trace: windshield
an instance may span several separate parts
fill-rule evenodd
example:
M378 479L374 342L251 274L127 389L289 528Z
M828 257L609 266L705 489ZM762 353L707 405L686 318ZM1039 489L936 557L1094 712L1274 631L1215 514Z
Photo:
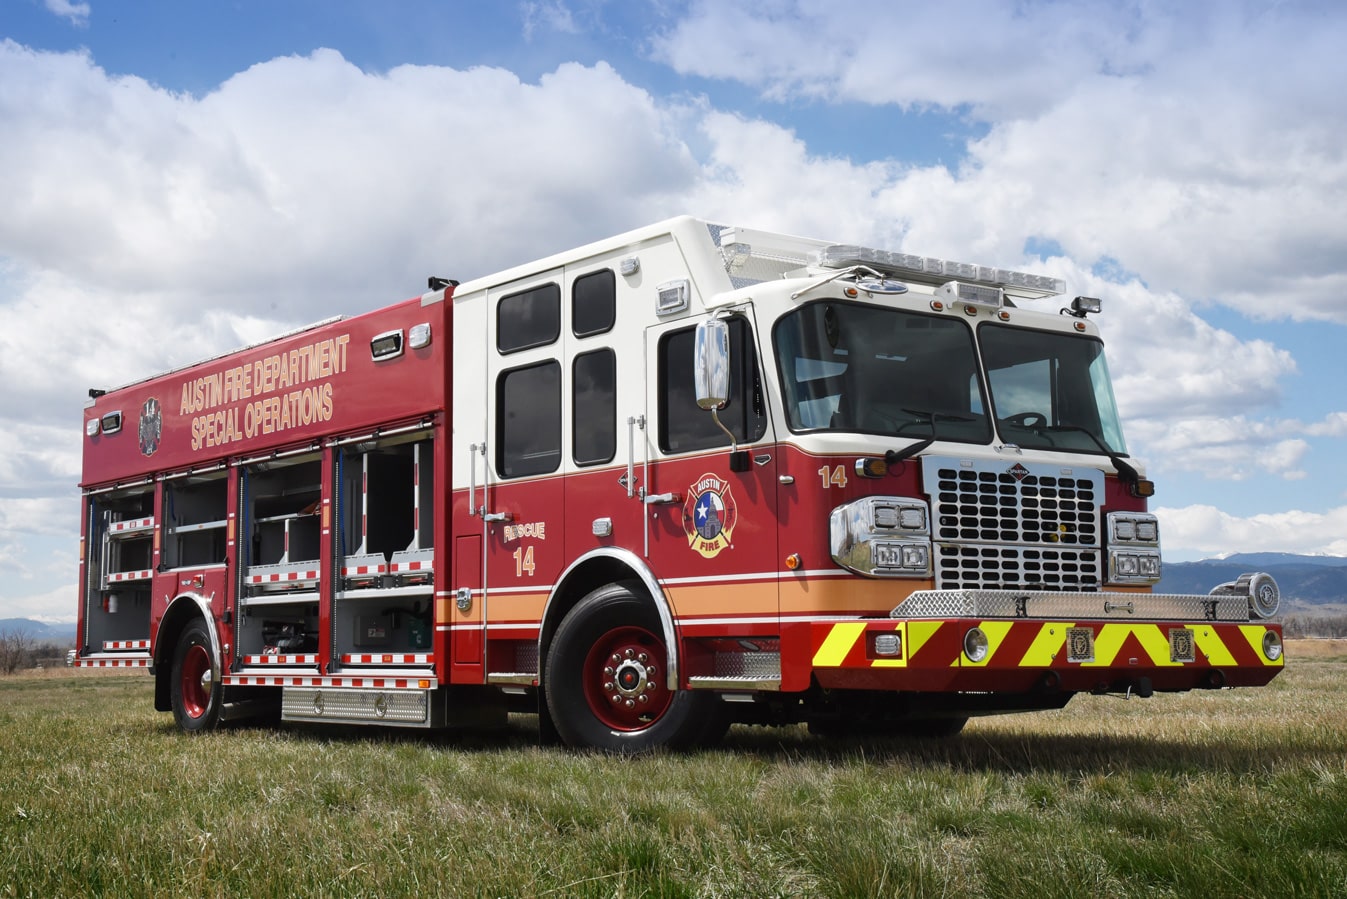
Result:
M1101 342L1096 339L1068 334L1026 330L986 324L978 331L999 433L1003 441L1026 448L1092 452L1109 451L1124 455L1126 451Z
M960 320L888 308L833 302L807 304L781 318L773 330L789 422L793 430L832 429L864 432L915 440L927 438L984 444L992 438L979 381L971 329Z

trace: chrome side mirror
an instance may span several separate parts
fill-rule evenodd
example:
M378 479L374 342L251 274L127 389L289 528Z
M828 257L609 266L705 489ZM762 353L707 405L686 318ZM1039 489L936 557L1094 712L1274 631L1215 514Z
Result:
M729 397L729 326L723 319L708 319L699 323L696 328L694 352L694 374L696 399L699 407L704 410L718 410L726 407Z
M696 402L701 409L710 411L715 422L729 438L731 446L730 469L736 472L748 471L750 467L746 451L739 451L734 433L719 419L718 410L725 408L729 400L730 354L729 345L729 327L725 319L713 319L701 321L696 328L694 351L694 375Z

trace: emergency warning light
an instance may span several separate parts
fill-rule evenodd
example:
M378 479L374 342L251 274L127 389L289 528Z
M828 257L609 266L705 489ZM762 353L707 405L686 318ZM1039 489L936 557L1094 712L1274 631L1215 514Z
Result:
M371 339L370 344L372 360L381 361L401 356L403 350L403 332L399 329L377 335Z

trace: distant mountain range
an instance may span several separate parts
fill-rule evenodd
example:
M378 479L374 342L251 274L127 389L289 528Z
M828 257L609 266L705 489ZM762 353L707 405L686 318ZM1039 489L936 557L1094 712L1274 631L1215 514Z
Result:
M28 618L0 618L0 636L13 632L23 633L35 643L55 643L73 646L76 638L76 624L72 622L55 624L49 624Z

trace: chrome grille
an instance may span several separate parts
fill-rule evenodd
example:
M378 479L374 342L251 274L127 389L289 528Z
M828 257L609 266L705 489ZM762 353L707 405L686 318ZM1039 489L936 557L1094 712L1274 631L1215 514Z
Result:
M1020 481L1008 473L940 468L933 498L936 538L940 540L1096 546L1099 540L1099 524L1095 485L1087 478L1026 475Z
M1100 505L1103 501L1103 474L1095 468L1074 469L1009 460L966 460L926 457L923 461L924 482L931 500L936 589L1034 589L1090 593L1100 588L1103 564Z
M1098 590L1100 582L1101 553L1094 549L1038 548L975 545L936 544L935 567L938 589L1034 589L1055 591L1084 592Z

